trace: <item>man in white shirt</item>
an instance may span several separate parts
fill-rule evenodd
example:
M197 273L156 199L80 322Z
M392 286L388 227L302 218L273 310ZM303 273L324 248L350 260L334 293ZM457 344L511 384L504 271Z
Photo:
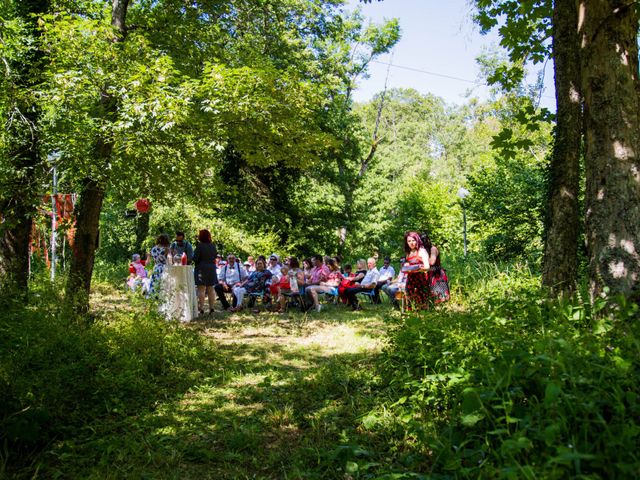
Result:
M390 263L390 258L385 256L383 263L383 267L379 271L379 276L377 284L374 290L374 303L379 304L381 301L379 291L386 285L391 282L391 281L395 275L394 267Z
M276 283L279 281L281 274L281 266L279 263L279 257L275 253L270 256L268 265L266 269L272 273L271 283Z
M349 303L354 311L362 310L357 298L357 293L364 292L371 292L376 288L380 273L376 267L376 262L375 258L371 257L367 261L367 265L368 269L364 277L360 282L356 282L353 287L345 289L345 294L347 297Z
M240 285L241 282L246 279L247 273L243 267L236 259L235 255L232 254L228 255L227 263L220 268L218 275L218 280L219 282L214 288L219 299L224 309L227 310L230 306L226 298L225 293L231 293L234 287ZM236 307L237 300L234 294L232 297L233 307Z

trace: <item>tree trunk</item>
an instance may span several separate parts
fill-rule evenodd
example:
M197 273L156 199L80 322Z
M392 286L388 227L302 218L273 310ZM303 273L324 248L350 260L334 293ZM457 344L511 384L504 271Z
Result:
M76 310L81 313L87 312L89 305L88 301L96 250L98 246L99 236L99 220L104 197L104 190L95 180L87 179L83 184L78 203L76 205L76 228L75 239L66 290L67 298L71 299Z
M553 19L553 50L557 112L557 120L553 152L549 168L549 187L546 217L545 247L543 263L542 284L550 288L553 293L570 293L575 289L577 274L577 251L579 232L579 205L578 200L580 171L579 166L582 132L582 120L580 82L580 61L577 53L579 49L577 0L556 0L554 4Z
M629 296L638 293L640 278L640 164L638 150L640 146L640 85L638 79L638 11L635 2L626 0L579 0L579 30L581 41L582 92L584 96L586 189L585 194L585 230L589 259L591 292L593 297L608 287L611 293Z
M8 141L7 157L1 161L13 172L9 181L0 185L0 296L17 295L22 301L26 300L28 288L29 253L32 222L39 202L40 190L40 178L43 166L40 155L40 145L38 127L39 112L29 91L39 84L44 52L38 47L41 30L38 25L38 17L49 11L49 0L26 0L17 4L17 13L26 23L36 48L25 53L25 58L19 63L9 66L13 71L14 89L20 92L12 99L14 103L11 107L11 120L5 125Z
M147 238L149 234L150 222L150 212L139 212L136 219L136 235L135 252L143 255L143 248L144 242Z

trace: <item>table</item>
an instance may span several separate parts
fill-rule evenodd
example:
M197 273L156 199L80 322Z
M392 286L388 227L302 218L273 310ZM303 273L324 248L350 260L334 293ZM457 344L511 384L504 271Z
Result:
M197 298L194 277L194 267L190 265L167 265L162 275L160 299L160 312L168 319L175 319L180 321L187 322L197 317Z

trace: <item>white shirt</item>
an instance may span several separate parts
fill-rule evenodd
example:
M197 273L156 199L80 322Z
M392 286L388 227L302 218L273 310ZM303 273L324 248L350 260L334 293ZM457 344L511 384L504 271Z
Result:
M381 282L386 281L392 279L395 275L395 271L392 265L387 266L385 269L384 265L379 271L379 275L378 282Z
M375 267L372 269L367 271L365 277L361 280L360 285L364 287L368 285L375 284L377 283L380 274L377 268Z
M267 268L268 271L271 272L272 276L271 283L274 283L278 281L281 275L281 265L277 264L274 266L269 265Z
M244 268L236 262L232 265L228 263L221 271L221 276L225 277L218 279L229 285L233 286L235 283L239 283L241 280L241 274L240 269ZM242 275L243 277L246 275Z

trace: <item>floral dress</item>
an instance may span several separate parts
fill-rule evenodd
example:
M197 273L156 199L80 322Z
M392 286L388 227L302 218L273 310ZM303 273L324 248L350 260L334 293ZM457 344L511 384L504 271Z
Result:
M151 255L154 261L154 264L149 291L150 295L158 296L160 289L161 278L167 263L167 257L169 250L167 247L156 245L151 250Z
M405 293L407 300L408 310L428 309L430 298L430 293L428 272L420 271L408 271L406 285ZM407 256L406 261L413 267L418 266L424 269L424 264L419 254Z
M449 300L450 296L448 281L448 278L445 269L441 268L440 256L438 252L435 264L431 266L427 274L430 297L434 303L440 303Z

